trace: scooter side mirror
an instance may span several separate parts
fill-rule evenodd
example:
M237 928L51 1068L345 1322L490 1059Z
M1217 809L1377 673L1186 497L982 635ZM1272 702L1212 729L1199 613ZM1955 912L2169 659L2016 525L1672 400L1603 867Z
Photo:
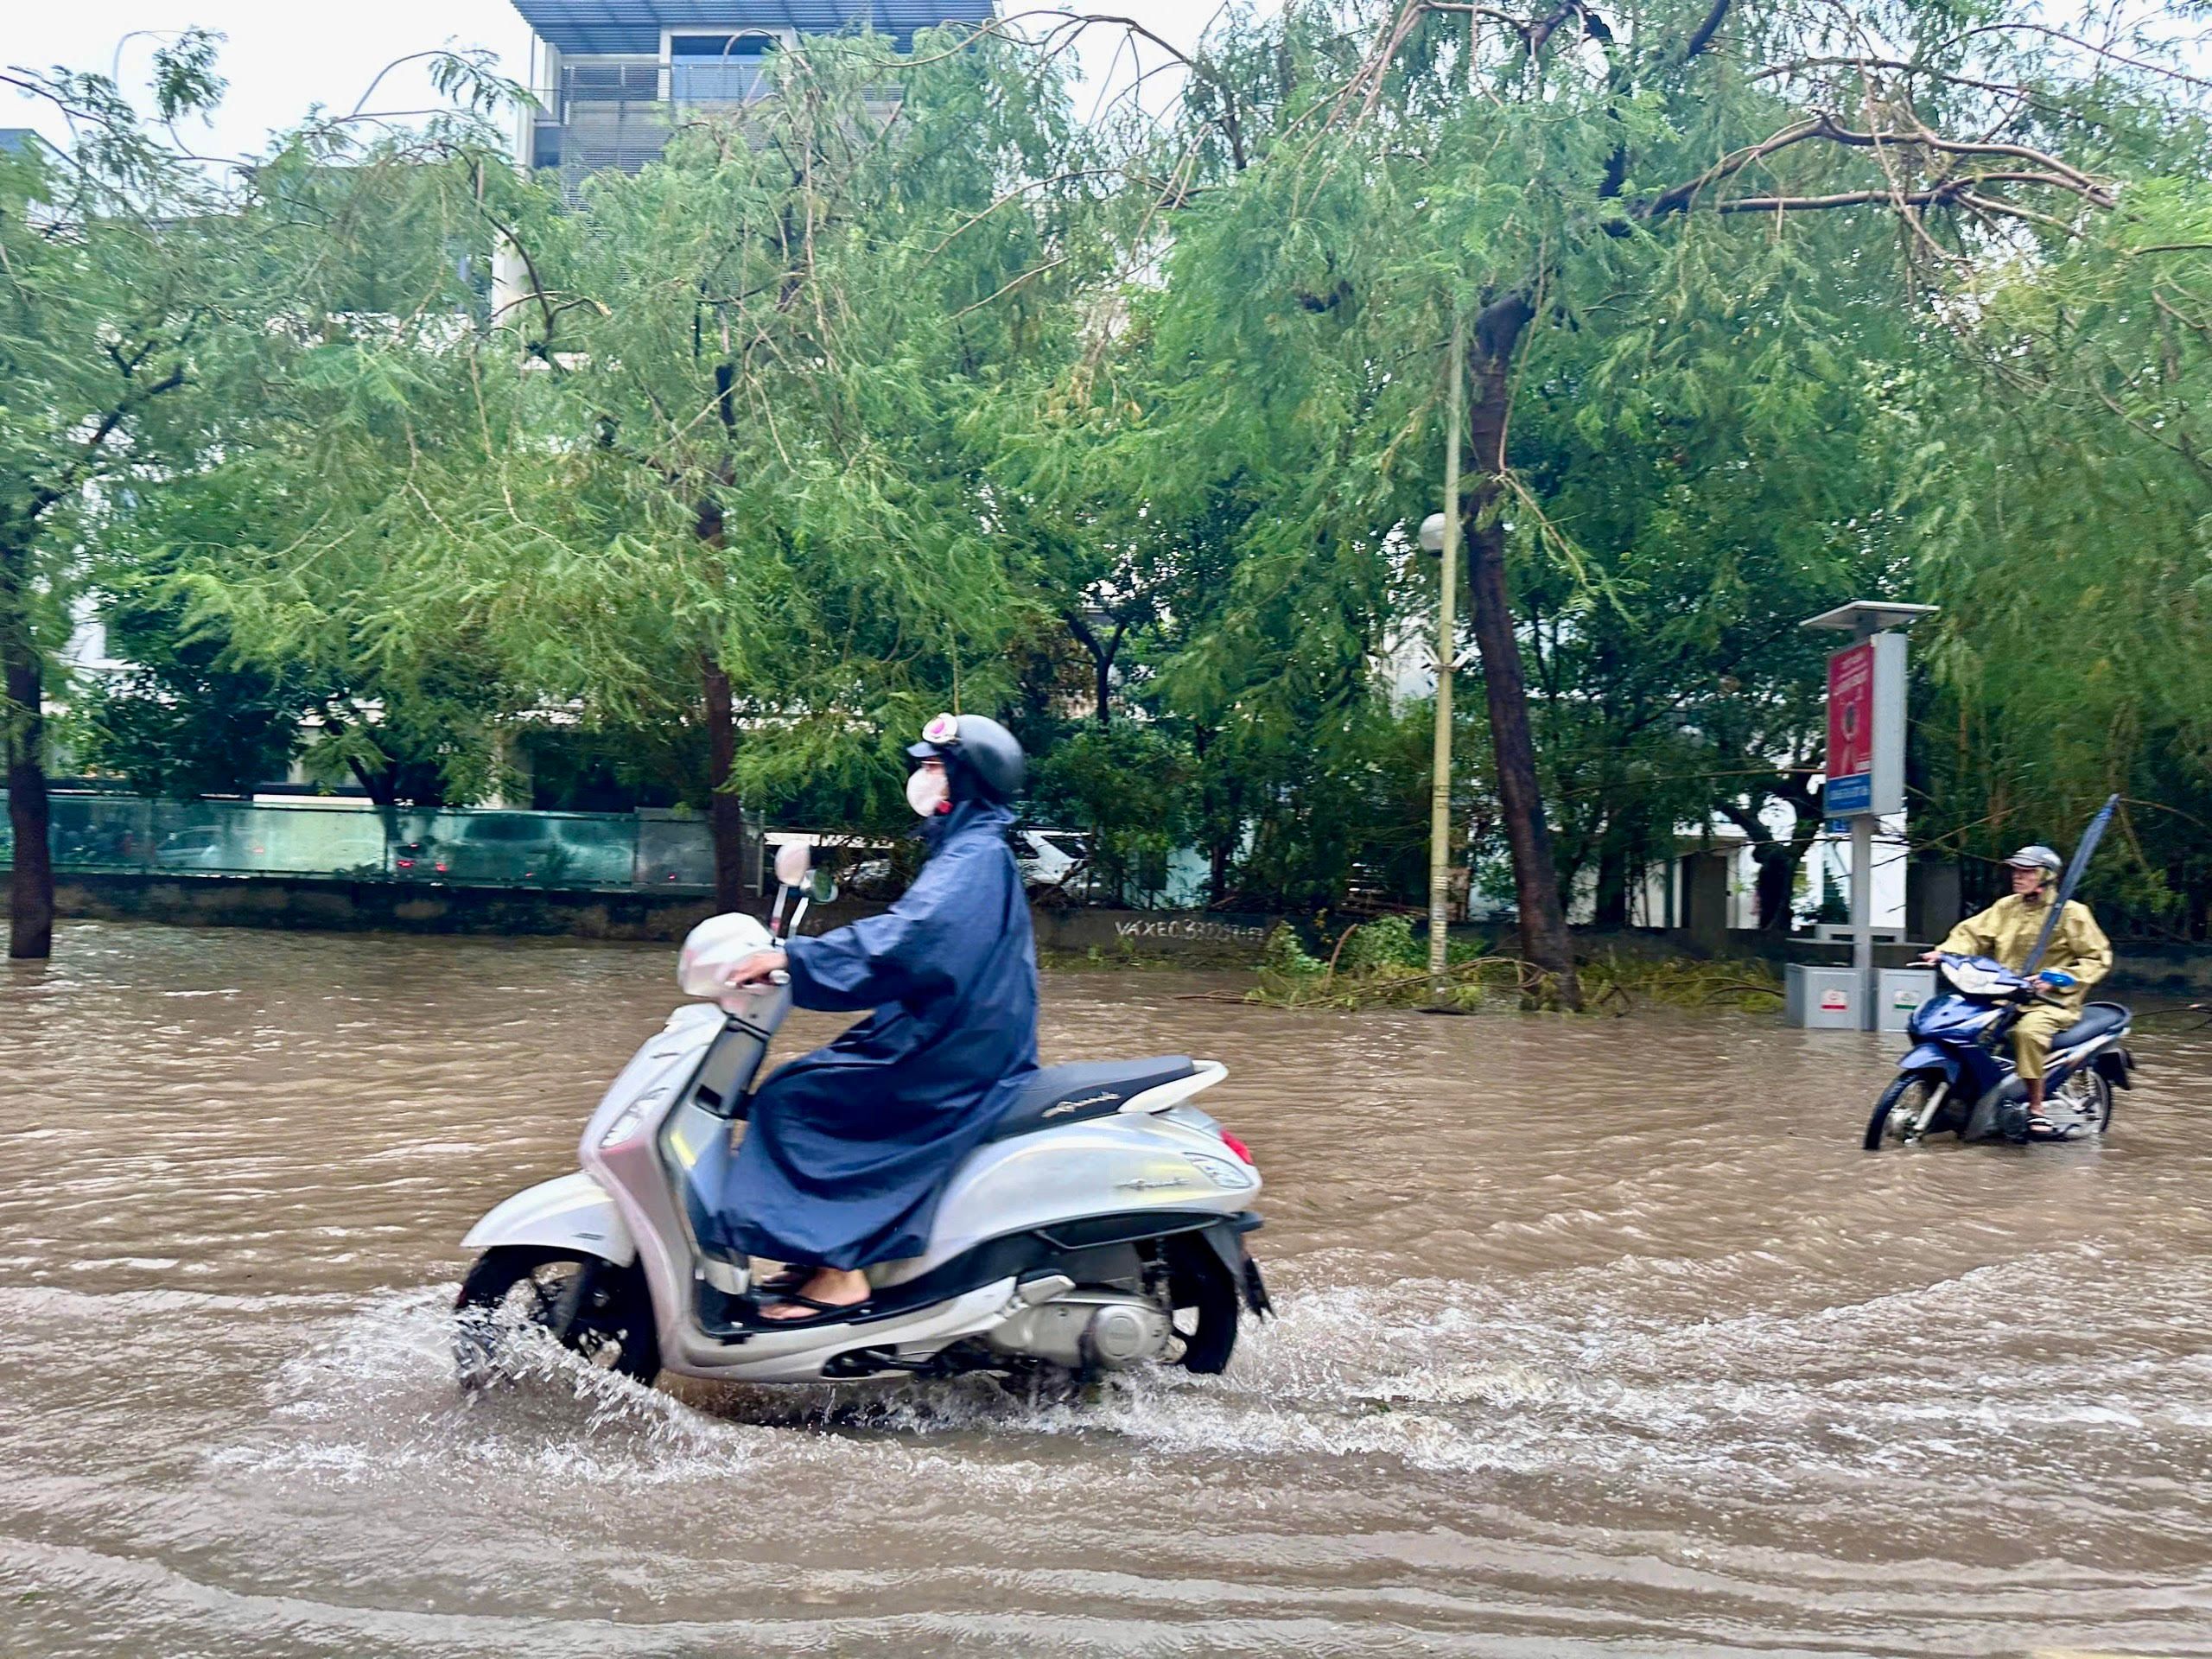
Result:
M809 895L814 903L823 905L833 903L837 897L838 888L828 868L817 868L813 871L808 890Z
M773 866L778 882L785 887L797 887L805 881L812 865L811 848L802 842L792 842L783 844L776 853Z

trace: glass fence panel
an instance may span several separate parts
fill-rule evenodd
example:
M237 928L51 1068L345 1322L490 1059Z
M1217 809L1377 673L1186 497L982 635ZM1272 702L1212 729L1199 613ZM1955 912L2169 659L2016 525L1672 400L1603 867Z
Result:
M691 892L712 890L715 861L704 817L550 813L520 810L379 809L365 802L321 800L277 804L213 800L181 802L76 792L52 796L52 848L61 869L245 875L302 875L406 882ZM0 790L0 868L10 861L10 836ZM747 853L758 859L758 825L748 819Z
M628 887L634 883L637 861L637 822L630 817L571 815L518 811L474 810L403 816L404 840L394 843L394 874L401 875L400 860L407 860L406 878L491 885L561 887Z
M714 858L709 829L703 817L639 820L638 885L647 888L711 890L714 885Z
M337 875L362 879L379 879L386 873L386 832L383 814L371 807L316 804L312 805L254 805L238 808L263 868L283 873Z
M271 805L238 802L152 802L152 868L160 871L381 878L386 864L382 817L366 806Z
M149 866L154 842L152 802L132 797L54 794L49 798L51 821L50 845L56 868L65 869L138 870Z

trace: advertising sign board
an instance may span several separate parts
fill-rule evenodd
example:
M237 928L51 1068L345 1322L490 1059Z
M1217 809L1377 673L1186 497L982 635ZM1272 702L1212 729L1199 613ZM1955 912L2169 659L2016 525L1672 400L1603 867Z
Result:
M1825 813L1834 817L1902 810L1904 734L1904 638L1899 633L1882 633L1834 654L1828 660Z

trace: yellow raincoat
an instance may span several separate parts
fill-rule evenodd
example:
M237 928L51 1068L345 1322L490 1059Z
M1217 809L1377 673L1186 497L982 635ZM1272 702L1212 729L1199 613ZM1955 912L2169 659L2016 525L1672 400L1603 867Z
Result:
M2110 943L2085 905L2069 900L2059 918L2038 970L2058 970L2073 976L2077 983L2069 990L2045 989L2046 1001L2030 1005L2012 1033L2018 1074L2025 1079L2043 1077L2052 1037L2075 1023L2089 988L2110 971L2114 958ZM1959 923L1938 947L1946 953L1992 957L2015 972L2023 971L2048 914L2051 893L2048 887L2034 895L2007 895L1980 912Z

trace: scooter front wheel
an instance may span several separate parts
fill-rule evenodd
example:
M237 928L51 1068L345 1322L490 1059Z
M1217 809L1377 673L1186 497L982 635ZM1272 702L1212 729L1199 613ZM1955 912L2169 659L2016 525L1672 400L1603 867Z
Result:
M610 1370L649 1385L658 1373L660 1360L650 1296L638 1265L620 1266L596 1257L531 1248L498 1247L480 1255L461 1284L455 1304L454 1349L459 1381L465 1389L480 1388L503 1373L507 1351L517 1336L539 1331L595 1369Z
M1863 1141L1864 1150L1879 1150L1891 1141L1902 1141L1909 1128L1918 1122L1935 1088L1942 1081L1939 1073L1906 1072L1897 1076L1878 1098L1867 1122Z

